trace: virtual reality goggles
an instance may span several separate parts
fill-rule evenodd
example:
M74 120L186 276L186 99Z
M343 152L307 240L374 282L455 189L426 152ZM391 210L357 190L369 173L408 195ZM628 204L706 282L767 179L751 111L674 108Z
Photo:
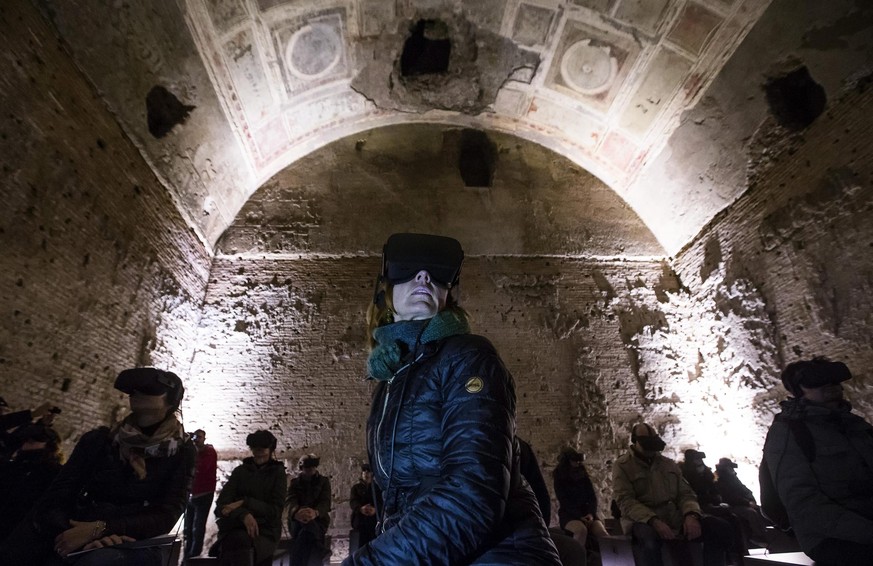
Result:
M309 468L315 468L319 466L320 462L320 458L313 454L309 454L304 456L300 458L298 465L298 469Z
M795 395L801 394L800 386L811 388L816 388L831 384L835 384L852 379L851 371L844 363L831 361L823 358L815 358L812 360L795 362L787 366L782 374L783 385Z
M422 270L427 271L434 282L446 288L451 288L458 284L464 254L459 241L453 238L435 235L408 233L398 233L390 236L383 248L381 277L393 285L409 282Z
M169 403L174 406L178 405L184 395L184 388L180 378L174 373L150 367L129 369L122 371L115 380L114 388L129 395L135 392L147 395L160 395L166 393Z
M272 433L266 430L259 430L248 435L246 439L247 445L251 448L267 448L273 451L275 451L277 447L277 439Z

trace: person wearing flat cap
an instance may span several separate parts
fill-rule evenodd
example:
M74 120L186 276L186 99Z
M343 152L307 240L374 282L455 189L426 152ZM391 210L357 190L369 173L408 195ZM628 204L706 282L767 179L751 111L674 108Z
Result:
M764 456L772 482L784 507L802 550L814 560L817 566L853 566L870 565L873 554L873 426L851 411L852 407L843 397L842 383L853 377L844 363L818 357L789 364L782 373L782 383L792 396L781 403L781 412L775 416L765 441Z
M69 460L32 510L28 518L20 524L0 549L5 564L53 565L58 564L159 566L169 559L170 545L146 540L169 532L184 511L194 471L196 449L176 415L185 392L181 380L175 373L154 368L135 368L122 371L115 380L114 387L128 396L131 413L113 427L101 427L84 434L75 447Z
M378 504L380 524L376 538L344 559L343 566L487 564L535 564L539 566L558 566L560 561L540 513L536 498L521 474L516 429L516 399L513 380L493 345L486 338L471 333L469 317L459 303L459 281L464 252L455 238L427 234L401 233L391 235L383 248L382 264L367 315L369 344L368 373L375 390L367 427L368 457L382 497Z

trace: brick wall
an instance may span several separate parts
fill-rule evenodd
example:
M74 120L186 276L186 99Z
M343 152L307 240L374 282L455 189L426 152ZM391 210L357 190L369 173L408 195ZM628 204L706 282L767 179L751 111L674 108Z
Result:
M0 96L4 113L0 136L0 165L4 174L0 196L0 353L0 392L14 408L34 407L44 398L64 408L56 425L70 447L82 432L110 421L124 409L124 397L110 387L118 370L138 364L152 364L178 369L187 369L209 268L209 253L184 223L167 192L120 129L91 86L82 77L52 33L28 2L14 2L0 12L0 47L4 55L0 64Z
M364 319L379 258L249 259L218 256L213 266L198 341L188 382L190 397L184 414L191 427L204 427L224 460L245 457L245 435L258 428L269 428L279 437L279 454L293 469L300 454L313 451L322 455L322 471L334 478L334 527L339 534L348 530L347 493L359 474L358 464L366 457L364 432L373 386L364 381L366 357ZM624 449L629 424L639 417L646 392L638 383L622 333L635 324L625 321L664 293L675 290L675 277L660 263L563 260L551 258L470 258L465 264L461 287L462 300L474 319L474 330L492 339L516 381L519 433L532 443L549 475L561 447L571 442L589 453L589 465L608 506L610 461ZM630 295L648 292L631 306Z
M873 419L873 399L869 391L873 353L873 317L873 228L870 223L873 200L873 146L869 142L873 128L873 94L863 80L837 100L831 101L828 110L801 135L791 136L769 124L762 131L773 143L752 164L756 169L748 192L678 256L674 266L695 294L718 278L729 284L742 280L757 289L773 330L774 358L766 382L777 399L785 395L776 378L784 364L822 354L847 362L856 378L846 384L847 394L859 412Z

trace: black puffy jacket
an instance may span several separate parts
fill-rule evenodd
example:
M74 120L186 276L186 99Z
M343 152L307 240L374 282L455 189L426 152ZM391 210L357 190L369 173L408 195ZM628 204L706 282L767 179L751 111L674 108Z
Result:
M560 561L540 515L534 495L520 474L518 446L515 442L515 398L513 381L490 342L481 336L458 335L422 345L410 356L414 363L377 387L368 426L368 449L375 480L383 495L381 510L382 530L376 539L349 557L344 565L420 565L505 564L559 566Z

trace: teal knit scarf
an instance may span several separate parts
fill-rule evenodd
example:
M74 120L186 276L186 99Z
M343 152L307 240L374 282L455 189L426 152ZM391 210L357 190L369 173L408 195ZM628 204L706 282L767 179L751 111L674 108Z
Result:
M368 360L369 376L379 381L388 381L401 366L401 360L405 355L414 350L417 344L423 344L451 336L470 333L470 327L465 316L445 309L430 319L397 322L378 327L374 331L374 337L377 345L370 353Z

